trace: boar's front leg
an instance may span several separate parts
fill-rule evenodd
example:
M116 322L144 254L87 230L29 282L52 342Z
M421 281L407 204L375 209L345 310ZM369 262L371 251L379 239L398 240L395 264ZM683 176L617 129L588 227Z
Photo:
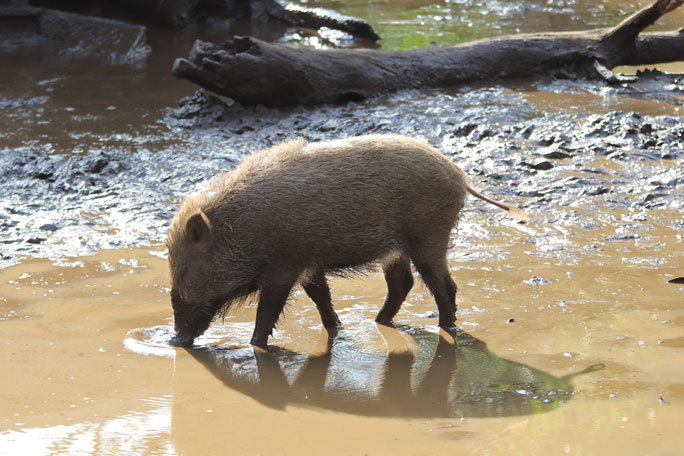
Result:
M324 328L336 328L341 326L340 321L332 305L331 294L329 286L323 271L317 271L308 282L302 286L309 297L315 304L320 314Z
M261 347L266 347L268 338L271 334L284 307L291 291L299 275L299 271L288 270L290 271L273 274L266 274L264 281L260 288L260 296L258 305L254 332L250 344Z

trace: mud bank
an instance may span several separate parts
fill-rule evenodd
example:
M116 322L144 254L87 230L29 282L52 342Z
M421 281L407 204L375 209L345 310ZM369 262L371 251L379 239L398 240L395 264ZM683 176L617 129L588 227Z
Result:
M234 24L222 33L197 30L196 37L148 27L147 36L151 51L143 60L121 65L65 58L57 53L29 52L5 56L14 71L0 74L0 182L4 190L0 203L0 268L33 256L60 258L90 254L102 249L161 243L169 220L182 197L196 190L218 172L228 170L245 155L296 135L315 141L368 133L400 133L425 139L443 151L468 172L476 188L524 207L542 224L551 222L590 229L601 223L596 207L624 208L645 221L653 208L681 210L683 133L681 123L683 90L681 79L647 79L653 83L615 87L584 81L560 80L532 84L515 81L492 87L475 86L445 91L410 91L356 103L311 109L297 108L285 110L230 106L169 75L172 60L186 52L195 38L219 42L234 33L245 33L267 40L278 40L287 31L281 27ZM479 5L396 2L377 9L354 3L311 1L308 5L339 9L342 13L362 16L377 24L387 50L431 45L423 40L436 38L440 46L484 36L550 29L569 30L611 23L635 8L626 2L552 5L525 2ZM661 26L672 29L683 13L677 9ZM466 207L470 214L488 210L474 202ZM571 208L558 221L554 208ZM631 225L618 221L618 228L629 232ZM684 72L684 67L675 65L669 71ZM485 229L478 236L494 235Z

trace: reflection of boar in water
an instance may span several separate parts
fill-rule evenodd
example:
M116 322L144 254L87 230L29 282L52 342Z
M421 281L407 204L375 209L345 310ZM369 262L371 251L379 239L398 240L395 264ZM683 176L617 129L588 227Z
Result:
M438 307L440 326L448 328L454 325L456 285L450 276L446 255L451 229L455 226L467 192L501 208L517 218L526 219L525 214L517 208L488 199L470 188L462 171L443 155L424 143L407 137L378 135L353 138L324 143L307 143L302 139L284 143L249 157L232 172L221 176L204 191L185 200L175 217L168 235L169 263L172 280L172 298L177 344L187 345L206 330L216 314L257 291L259 299L252 345L265 346L294 285L299 282L317 307L325 327L339 326L339 320L332 306L326 274L357 268L374 263L382 264L388 288L388 295L376 319L377 323L390 324L414 283L410 265L411 261L433 295Z

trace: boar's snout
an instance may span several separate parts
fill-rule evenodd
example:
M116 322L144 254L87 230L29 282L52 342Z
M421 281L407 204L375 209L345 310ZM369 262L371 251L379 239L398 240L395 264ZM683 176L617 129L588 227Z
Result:
M173 346L182 347L192 347L194 339L192 338L180 338L179 336L175 336L170 339L169 344L169 345Z
M213 313L208 313L200 306L193 306L183 300L177 291L171 290L171 299L174 316L174 323L175 335L170 342L172 345L185 346L191 346L195 338L202 334L209 326L213 318Z

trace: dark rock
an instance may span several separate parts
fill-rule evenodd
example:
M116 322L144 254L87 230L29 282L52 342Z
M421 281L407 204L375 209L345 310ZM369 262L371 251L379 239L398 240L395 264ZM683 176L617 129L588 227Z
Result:
M646 123L642 125L642 126L639 130L640 133L643 134L651 134L653 131L653 127L651 124L647 123Z
M97 56L107 59L111 63L128 63L144 59L150 51L146 43L146 30L144 26L130 24L123 22L48 9L25 6L9 6L3 7L0 3L0 48L12 50L19 48L49 46L50 52L54 52L53 47L58 44L62 57L79 58Z
M53 177L53 173L49 171L40 170L36 170L31 173L32 177L43 180L48 180L52 178Z
M251 131L254 131L254 129L252 126L248 125L243 125L234 132L239 135Z
M658 145L658 141L654 138L650 138L648 139L642 143L642 147L645 149L653 148L657 146Z
M661 193L651 193L646 196L644 200L647 202L653 201L654 200L660 198L666 197L668 195Z
M466 124L464 124L459 126L454 130L453 134L456 136L461 137L465 137L469 135L474 130L478 127L478 125L470 123Z
M93 174L98 174L109 164L109 160L105 157L98 157L86 167L86 171Z
M538 163L533 164L525 162L521 163L524 165L530 168L537 170L548 170L554 168L553 164L547 161L543 161Z
M571 155L563 152L557 151L552 151L554 152L547 153L543 155L545 158L554 159L563 159L570 158L573 156Z
M588 195L593 196L605 194L610 192L611 191L607 188L603 187L598 187L586 193Z
M329 132L339 128L339 126L337 122L331 119L324 122L324 123L317 126L318 131L323 132Z
M522 129L521 133L520 133L523 138L528 139L529 139L532 134L534 131L534 127L532 126L527 126Z
M545 147L547 147L555 143L556 139L553 135L550 137L543 138L535 141L535 144Z

